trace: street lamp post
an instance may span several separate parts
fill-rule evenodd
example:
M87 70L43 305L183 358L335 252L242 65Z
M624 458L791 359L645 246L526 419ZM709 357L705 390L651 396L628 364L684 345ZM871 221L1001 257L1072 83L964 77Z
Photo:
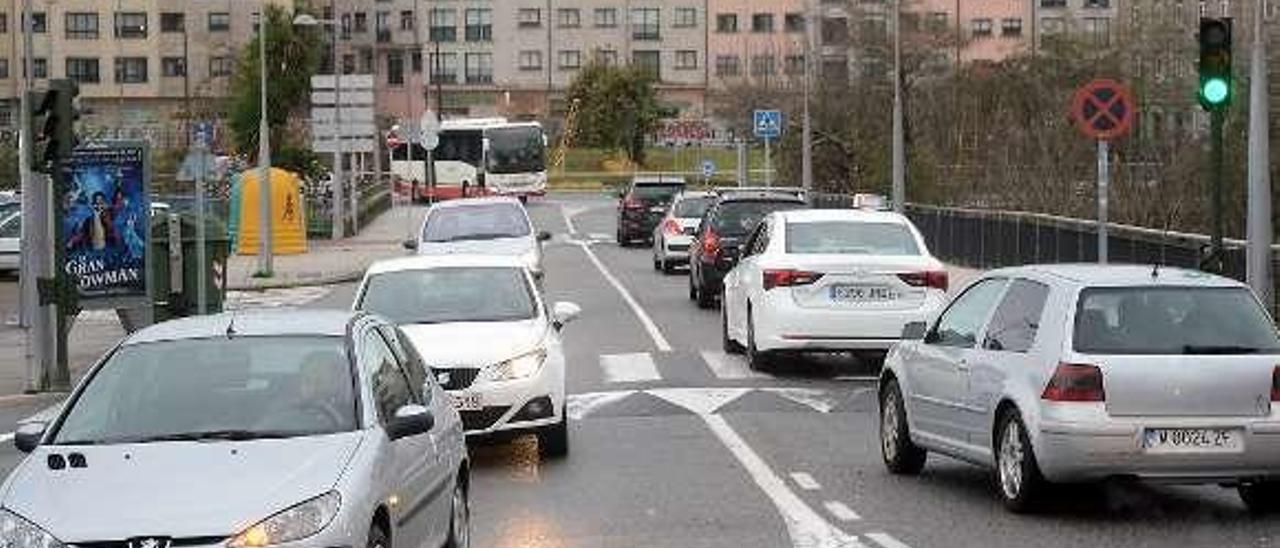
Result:
M270 167L270 153L267 91L268 67L266 53L267 27L267 4L264 0L261 5L258 17L258 29L260 72L260 113L259 136L259 227L260 233L258 271L258 276L269 277L273 274L273 249L271 203L269 171Z
M331 239L340 240L345 234L344 196L346 187L343 182L342 129L341 72L339 68L338 48L339 30L337 19L336 0L330 0L330 11L336 19L318 19L308 14L298 14L293 21L294 26L309 27L324 25L332 28L331 52L334 83L334 110L335 146L333 151L331 183L332 209L332 222Z
M901 0L895 0L893 7L893 31L894 49L892 131L892 192L893 208L895 212L903 213L905 204L905 142L902 97L901 27L900 21L901 11Z

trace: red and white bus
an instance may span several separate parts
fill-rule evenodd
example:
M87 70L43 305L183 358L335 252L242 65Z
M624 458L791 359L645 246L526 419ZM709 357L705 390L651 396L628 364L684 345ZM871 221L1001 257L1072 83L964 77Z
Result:
M435 168L435 185L425 183L426 150L419 146L402 143L391 150L391 171L401 193L413 193L416 200L438 200L481 195L508 195L523 198L545 194L547 181L546 164L546 137L541 124L534 122L509 122L503 118L445 120L440 124L439 143L433 153Z

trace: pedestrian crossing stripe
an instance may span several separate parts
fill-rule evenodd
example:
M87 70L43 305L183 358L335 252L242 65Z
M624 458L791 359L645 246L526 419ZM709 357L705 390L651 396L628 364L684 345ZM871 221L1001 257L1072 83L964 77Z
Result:
M635 389L574 394L567 396L566 413L569 419L577 421L596 416L619 416L652 415L652 409L669 406L672 410L661 414L683 413L700 416L734 413L787 411L788 405L820 414L833 414L852 407L872 393L875 389L838 390L800 389L781 387L744 388L667 388ZM737 402L747 403L753 402L745 406L738 406Z
M602 354L598 356L599 366L603 382L607 384L632 383L652 383L666 380L659 369L653 353L646 352ZM730 354L716 350L702 350L697 353L702 363L715 379L731 381L773 379L779 378L764 372L752 370L744 357ZM854 376L833 376L825 380L860 382L875 382L878 378L874 375ZM660 356L685 356L681 351L674 353L661 353ZM803 397L804 389L797 389L796 397ZM665 358L663 362L671 362L670 358Z

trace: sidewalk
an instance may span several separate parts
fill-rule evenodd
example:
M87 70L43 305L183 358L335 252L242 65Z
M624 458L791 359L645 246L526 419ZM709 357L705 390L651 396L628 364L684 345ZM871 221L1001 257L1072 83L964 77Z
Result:
M258 256L249 255L234 255L228 259L227 290L259 290L321 285L358 281L368 267L377 260L403 255L407 253L402 247L402 242L417 232L427 208L420 206L410 207L398 206L381 215L357 235L338 241L315 239L309 240L307 253L296 255L276 255L273 260L274 276L267 278L256 278Z

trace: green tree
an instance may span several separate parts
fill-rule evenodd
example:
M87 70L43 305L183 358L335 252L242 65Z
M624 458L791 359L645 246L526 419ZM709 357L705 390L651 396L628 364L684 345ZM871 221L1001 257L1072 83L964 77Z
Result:
M637 67L622 67L593 63L581 70L569 88L568 99L578 104L576 143L581 146L625 151L632 163L643 164L644 138L655 128L658 121L667 114L659 102L653 85L654 79L649 72Z
M298 132L288 127L289 120L309 105L310 79L319 67L322 44L318 33L310 29L295 27L292 23L293 14L275 5L267 7L267 113L275 166L314 175L315 161L307 143L297 141ZM230 124L237 151L256 157L258 148L260 112L260 62L258 37L254 37L243 50L232 80L232 97Z

